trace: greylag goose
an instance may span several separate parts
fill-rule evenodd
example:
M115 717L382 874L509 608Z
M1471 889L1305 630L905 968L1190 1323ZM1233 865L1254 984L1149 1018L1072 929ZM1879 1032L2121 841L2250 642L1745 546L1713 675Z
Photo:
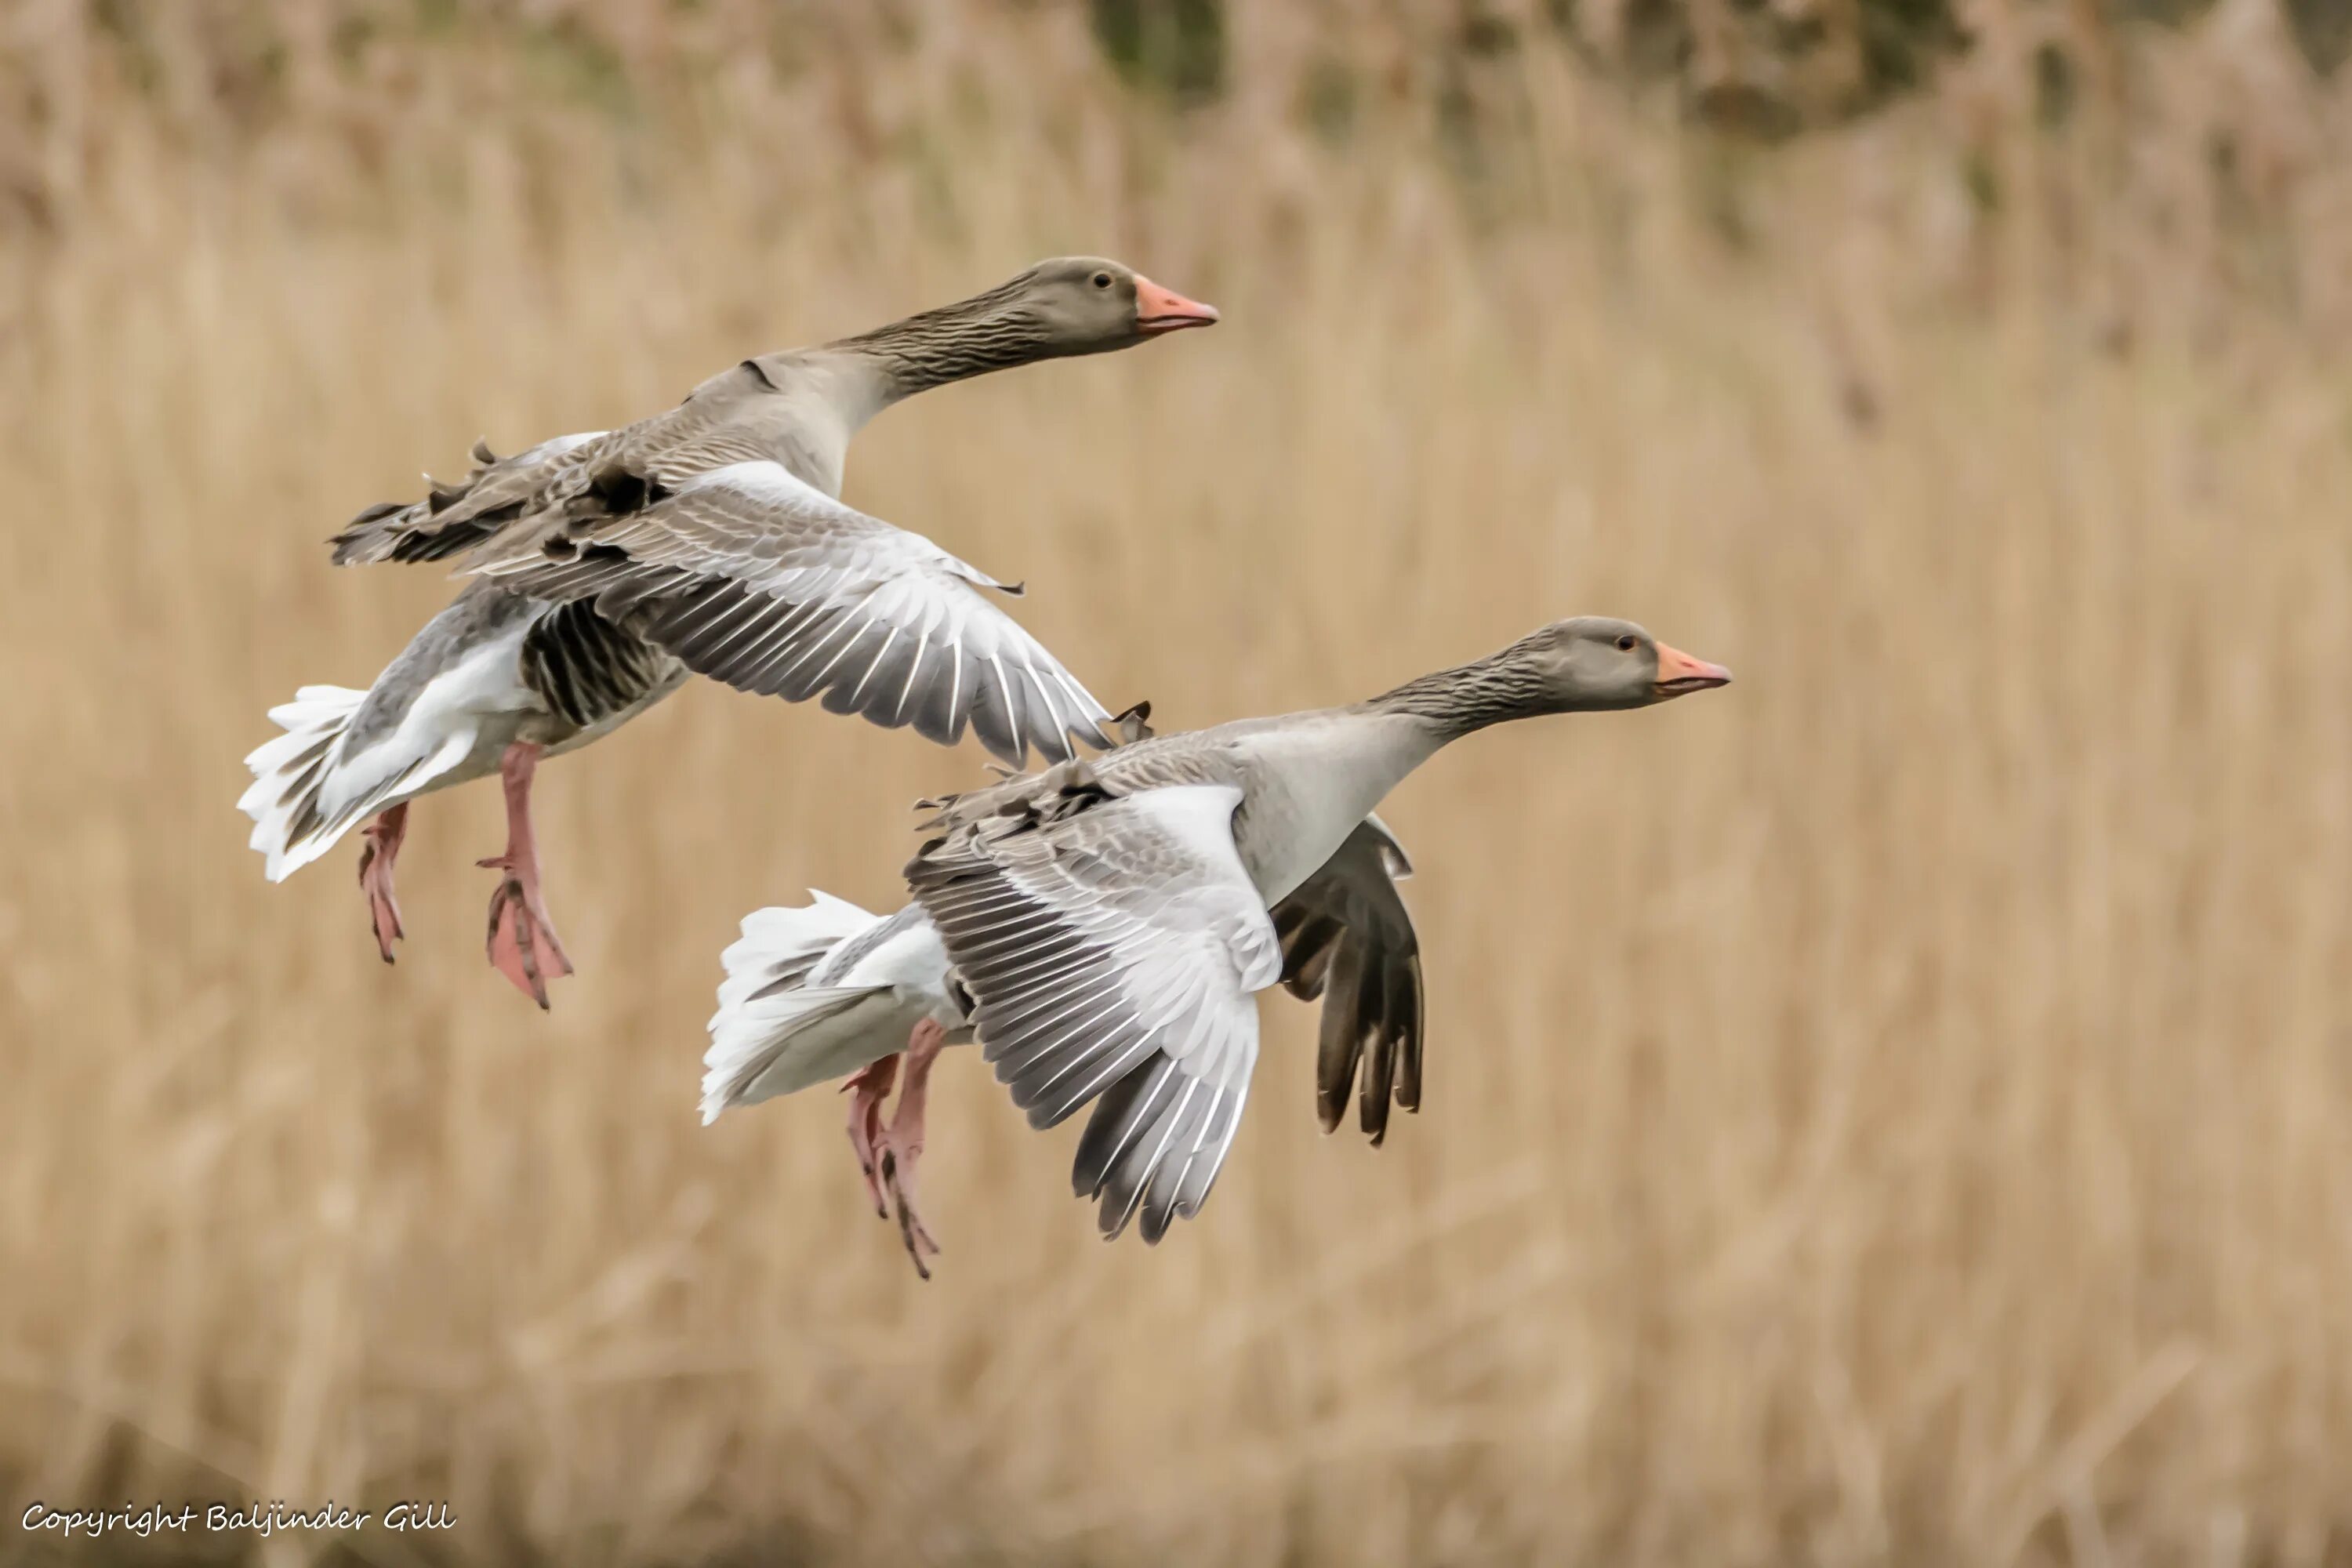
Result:
M1418 679L1364 702L1150 738L936 803L935 833L905 870L916 901L885 919L821 894L808 909L759 910L730 950L703 1079L703 1118L852 1071L850 1135L878 1209L894 1196L905 1244L919 1272L937 1247L912 1205L929 1069L943 1044L974 1037L1034 1127L1051 1127L1093 1101L1073 1172L1077 1194L1099 1201L1099 1230L1115 1237L1137 1216L1149 1243L1203 1203L1235 1133L1258 1049L1255 994L1277 984L1323 1006L1317 1073L1318 1118L1333 1130L1362 1066L1361 1125L1379 1142L1392 1102L1411 1111L1420 1104L1422 994L1417 938L1394 883L1410 872L1402 847L1370 813L1398 783L1447 743L1496 723L1547 714L1642 708L1729 682L1728 671L1658 642L1632 622L1582 616L1554 623L1483 659ZM908 1081L891 1122L879 1120L902 1051Z
M240 801L273 882L317 857L367 817L359 878L382 958L404 933L393 876L413 798L498 772L505 789L508 847L481 865L499 870L486 942L492 965L544 1009L547 980L573 972L547 913L529 804L537 763L601 738L700 672L746 690L806 700L953 744L968 723L988 749L1018 767L1033 749L1045 762L1071 757L1073 740L1101 744L1102 708L985 594L1017 593L924 540L835 500L849 438L881 409L926 388L1039 360L1115 350L1217 320L1217 313L1109 260L1075 257L1044 262L992 290L845 341L751 358L701 384L677 407L618 430L562 436L500 460L478 443L470 478L412 503L370 507L332 541L337 563L465 560L475 580L365 690L309 686L269 715L285 731L246 759L256 781Z

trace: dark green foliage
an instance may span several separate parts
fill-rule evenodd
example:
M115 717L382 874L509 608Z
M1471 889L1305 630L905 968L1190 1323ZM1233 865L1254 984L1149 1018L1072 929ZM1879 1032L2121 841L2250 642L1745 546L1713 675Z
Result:
M1738 137L1771 141L1874 107L1890 97L1925 83L1938 62L1965 49L1967 43L1950 0L1858 0L1853 46L1858 54L1859 73L1832 99L1804 96L1801 90L1772 86L1777 63L1801 65L1815 52L1839 44L1823 15L1790 16L1762 0L1731 0L1729 13L1738 30L1736 55L1754 69L1736 72L1733 79L1700 82L1689 79L1696 48L1688 0L1627 0L1615 59L1604 58L1576 33L1573 6L1559 3L1550 13L1580 51L1638 79L1681 82L1693 117Z
M1213 100L1223 89L1226 66L1226 37L1223 0L1089 0L1093 34L1108 62L1130 83L1160 91L1181 104Z
M1690 110L1693 117L1714 129L1745 141L1770 142L1784 140L1803 128L1802 112L1787 100L1748 84L1728 81L1702 88L1691 98Z
M1688 17L1680 0L1628 0L1622 14L1624 66L1638 77L1678 76L1689 59L1694 47Z
M1963 48L1966 39L1948 0L1862 0L1859 11L1866 103L1921 84L1939 58Z
M2184 26L2211 9L2216 0L2108 0L2108 8L2122 19L2147 21L2171 26Z
M2352 0L2284 0L2284 8L2296 41L2315 71L2324 76L2331 75L2352 53Z
M2046 129L2063 125L2074 107L2076 87L2074 65L2064 51L2054 43L2044 43L2034 56L2034 74L2037 119Z
M1513 54L1519 47L1517 28L1512 21L1482 5L1473 4L1465 7L1456 31L1461 52L1473 58L1491 58Z
M1314 60L1306 70L1299 92L1299 111L1305 122L1328 142L1343 142L1353 132L1360 106L1360 90L1355 75L1339 59L1326 56Z

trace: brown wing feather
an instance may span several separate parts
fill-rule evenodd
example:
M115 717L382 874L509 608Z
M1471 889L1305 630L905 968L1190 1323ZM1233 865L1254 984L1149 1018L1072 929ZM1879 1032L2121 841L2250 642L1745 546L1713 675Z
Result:
M537 516L583 487L585 472L625 432L600 434L568 447L552 441L499 460L479 442L474 450L478 464L463 482L453 485L434 484L425 499L413 503L382 503L365 510L331 541L336 565L392 562L415 563L446 559L485 543L521 518Z
M748 363L705 384L677 406L624 427L565 446L560 438L499 460L481 441L474 448L475 468L461 484L433 484L426 499L412 503L382 503L364 510L331 541L336 564L446 560L467 552L502 553L514 538L534 542L549 531L585 518L626 515L695 474L740 461L770 458L805 468L793 426L797 405L775 395L774 383Z
M1325 1132L1335 1131L1363 1067L1360 1124L1376 1146L1383 1141L1391 1103L1410 1112L1420 1109L1424 1003L1417 936L1395 882L1410 870L1401 847L1376 819L1366 819L1313 876L1276 905L1272 913L1285 958L1283 984L1296 997L1323 1002L1317 1070L1318 1119Z

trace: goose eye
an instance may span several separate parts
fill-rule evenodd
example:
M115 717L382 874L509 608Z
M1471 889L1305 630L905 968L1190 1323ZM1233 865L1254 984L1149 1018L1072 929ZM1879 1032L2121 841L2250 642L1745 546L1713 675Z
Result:
M1621 651L1632 651L1637 647L1637 640L1631 633L1618 637L1614 646Z
M1113 279L1108 272L1097 272L1093 277L1091 280L1094 287L1099 289L1107 289L1111 286Z

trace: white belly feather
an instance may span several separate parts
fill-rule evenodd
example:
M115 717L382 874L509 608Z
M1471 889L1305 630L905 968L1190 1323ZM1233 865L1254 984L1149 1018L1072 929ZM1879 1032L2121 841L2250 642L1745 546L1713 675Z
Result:
M1435 741L1421 722L1406 715L1370 715L1340 710L1315 722L1255 735L1236 742L1248 778L1237 847L1260 894L1271 907L1317 871L1402 779L1436 751Z
M398 798L461 783L496 770L499 756L530 721L546 713L545 706L522 681L520 651L529 623L524 623L467 652L450 668L429 679L391 731L341 757L321 784L321 806L333 816L378 792L386 782L406 773L410 777ZM378 805L393 804L394 796L385 796Z

